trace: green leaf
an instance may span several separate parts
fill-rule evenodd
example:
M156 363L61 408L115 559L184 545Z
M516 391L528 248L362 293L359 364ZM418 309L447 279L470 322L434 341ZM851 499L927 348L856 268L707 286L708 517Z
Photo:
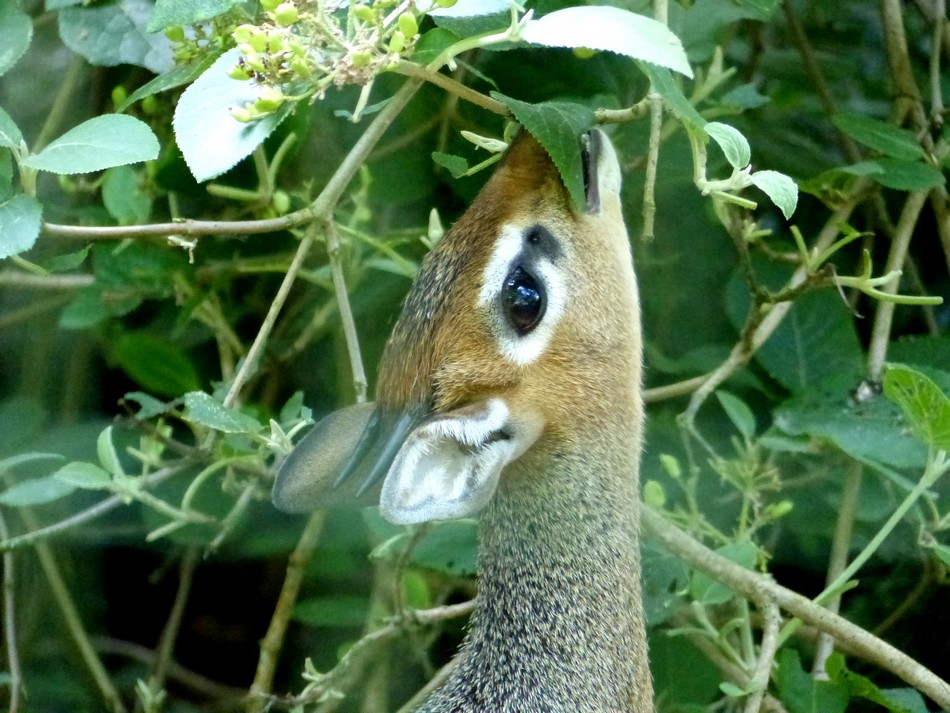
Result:
M447 48L459 40L459 36L445 28L436 27L421 35L415 45L410 60L416 63L425 65L434 60Z
M102 195L104 206L111 216L121 225L133 225L147 222L151 210L152 202L151 198L142 185L144 177L139 172L128 166L117 166L106 171L102 185Z
M50 272L57 273L67 272L76 269L84 263L92 247L88 244L86 247L74 252L61 255L56 255L41 263L44 268Z
M470 519L449 521L441 521L433 523L429 531L416 546L411 553L409 562L416 566L441 572L454 576L466 576L475 574L478 532L477 521ZM401 532L376 547L371 554L371 558L394 561L401 557L410 539L409 533Z
M113 357L127 374L148 391L165 396L178 396L186 392L198 389L200 385L200 380L192 362L182 347L156 334L142 331L125 333L116 341L113 352Z
M92 172L136 162L152 160L158 157L160 147L156 137L145 123L133 117L116 114L98 116L83 122L55 140L39 153L27 158L23 163L32 168L59 174L76 174Z
M135 403L139 405L139 410L135 415L136 420L146 420L162 414L169 410L170 405L148 394L138 391L128 393L123 396L123 400Z
M887 158L870 161L864 161L837 169L848 174L868 177L886 188L903 191L927 191L945 184L945 177L939 170L931 166L918 162Z
M716 396L730 420L736 427L746 440L750 440L754 437L756 429L756 424L754 414L745 402L728 392L721 390L717 390Z
M756 354L756 359L772 377L794 393L801 392L830 375L839 373L851 375L856 383L863 366L863 351L848 307L836 292L810 292L794 302L789 313ZM736 275L730 282L727 294L727 313L738 330L744 322L750 307L750 298L743 281ZM755 261L755 268L760 278L773 288L785 283L791 271L763 261Z
M29 452L8 457L0 460L0 474L3 474L13 469L19 465L25 463L43 460L63 459L62 455L55 453Z
M509 0L459 0L455 4L449 7L436 7L427 13L434 18L444 18L448 17L455 18L475 17L503 13L508 15L511 6Z
M7 112L0 108L0 147L14 149L18 149L23 139L21 131Z
M552 47L581 48L612 52L671 69L691 78L693 74L681 42L665 25L651 18L618 8L606 6L581 6L556 10L536 20L530 20L521 32L522 39L530 44Z
M98 465L87 462L76 461L67 464L52 474L52 477L75 488L92 490L109 489L112 484L112 479L109 473Z
M884 371L883 383L885 396L901 408L915 434L930 447L950 452L950 400L931 379L919 371L903 365L889 364Z
M845 713L850 698L848 687L841 682L816 680L807 672L803 670L798 651L791 648L782 648L777 657L778 666L773 678L780 695L780 699L789 713Z
M715 605L724 603L732 599L735 595L733 590L702 572L694 571L690 579L689 592L693 599L707 605ZM754 544L748 541L738 541L720 547L716 551L731 561L747 569L754 569L757 557L757 550Z
M147 24L147 32L159 32L169 27L176 26L190 25L216 17L242 1L240 0L156 0L153 13Z
M717 122L707 122L702 129L719 145L731 166L738 171L748 166L751 160L751 151L748 141L740 131L729 125Z
M469 169L468 161L464 158L459 156L438 152L432 152L432 158L433 162L449 171L454 178L461 178Z
M689 570L681 560L649 542L643 542L642 546L643 600L646 620L651 627L660 625L676 612L682 604L682 594L689 580Z
M926 462L927 453L921 442L908 430L899 410L889 399L874 397L858 402L851 395L861 380L855 374L834 374L802 391L800 395L785 402L774 411L774 425L789 436L806 436L828 442L859 461L897 468L923 468Z
M97 439L97 456L102 466L107 472L113 476L123 476L124 472L112 438L112 427L111 425L102 430Z
M856 114L835 114L832 119L835 126L856 141L893 158L913 161L924 158L925 152L917 141L913 133L887 122Z
M564 183L576 206L583 207L586 201L583 178L583 170L580 146L580 135L594 124L594 112L583 105L565 102L547 102L540 104L528 104L493 91L492 96L506 105L520 124L538 141L547 152L557 168Z
M934 547L934 551L939 560L947 567L950 568L950 547L938 544Z
M770 98L760 93L755 84L750 83L740 85L722 95L718 101L724 105L743 110L758 108L770 102Z
M75 487L52 476L26 480L15 484L0 494L0 504L17 507L45 504L59 499L73 492Z
M826 668L831 680L845 684L848 688L851 696L864 698L876 704L893 713L910 713L910 710L899 697L892 697L887 692L883 691L874 683L866 677L846 669L844 658L841 654L836 652L827 661Z
M12 197L14 193L13 186L13 163L11 150L0 148L0 204L4 203Z
M698 112L686 97L671 72L667 69L655 66L645 62L640 62L639 66L649 80L653 91L660 95L668 109L679 119L694 129L701 129L708 123Z
M60 35L64 44L96 66L114 66L122 64L130 64L145 67L158 75L174 67L171 42L162 33L152 34L145 29L153 8L150 0L118 0L117 2L76 7L66 7L59 12L59 23Z
M16 0L0 0L0 77L10 70L26 52L32 39L33 27L30 17L19 8Z
M181 95L174 116L173 123L176 140L188 166L197 181L209 180L227 171L248 155L270 135L291 110L291 102L287 102L275 113L250 123L241 123L234 119L230 110L255 101L258 97L259 87L252 82L235 80L227 74L237 63L241 52L237 49L232 49L221 56Z
M186 65L178 66L154 78L128 96L116 109L116 113L122 113L134 103L146 97L189 84L199 77L219 57L221 53L210 53L199 60Z
M235 409L226 407L218 400L204 392L194 391L184 395L185 410L183 416L186 421L226 433L257 433L261 427L257 420Z
M794 180L782 173L770 170L763 170L750 173L750 179L754 185L764 192L781 211L786 219L790 219L796 209L798 200L798 187Z
M297 603L293 609L292 616L294 620L310 626L336 628L342 627L357 628L363 625L369 613L369 601L364 597L349 595L336 595L324 597L306 599Z
M19 254L32 248L36 241L40 232L42 213L42 207L38 201L31 196L20 194L5 202L0 204L0 259Z

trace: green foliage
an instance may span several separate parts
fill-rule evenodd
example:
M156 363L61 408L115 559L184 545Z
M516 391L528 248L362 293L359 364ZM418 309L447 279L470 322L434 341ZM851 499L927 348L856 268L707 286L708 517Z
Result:
M950 150L942 123L945 55L931 47L944 28L922 3L901 5L896 19L861 1L698 0L667 3L664 23L646 0L614 6L545 0L518 7L501 0L448 0L431 4L126 0L0 4L0 542L13 569L5 570L6 604L15 624L0 687L23 710L119 710L245 710L265 709L395 711L405 704L457 647L474 587L478 524L463 520L407 530L384 523L377 513L328 512L307 520L276 513L268 499L276 466L318 415L373 393L376 366L400 302L422 259L477 191L518 123L547 149L579 209L585 204L580 132L598 124L608 132L624 167L624 206L642 290L649 429L641 473L644 501L748 575L768 576L804 594L831 580L843 616L901 648L919 669L945 670L950 624L944 604L949 563L950 313L937 296L950 296L947 178ZM650 539L641 558L658 711L743 710L756 695L768 696L762 709L830 713L847 709L921 712L946 703L872 651L843 657L769 619L768 602L751 601ZM827 563L831 551L851 553L836 569Z

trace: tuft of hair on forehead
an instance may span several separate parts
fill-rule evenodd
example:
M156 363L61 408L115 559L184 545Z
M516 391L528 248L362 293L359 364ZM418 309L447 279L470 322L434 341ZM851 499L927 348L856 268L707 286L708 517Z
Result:
M376 399L384 408L397 409L409 406L430 406L433 400L433 376L443 363L446 352L459 335L470 334L479 328L474 308L482 272L504 225L543 201L554 201L572 211L570 199L552 160L533 136L523 129L512 142L499 166L471 205L423 261L382 357ZM468 294L470 305L459 298Z

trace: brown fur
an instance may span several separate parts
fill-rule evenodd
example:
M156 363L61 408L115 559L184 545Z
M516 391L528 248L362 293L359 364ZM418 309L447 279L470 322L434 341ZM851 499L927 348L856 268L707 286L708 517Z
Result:
M425 260L381 363L378 402L389 411L423 404L438 413L490 395L502 395L514 415L521 409L537 414L545 425L541 438L503 473L496 493L481 517L478 609L454 674L421 711L632 711L646 713L653 710L639 582L637 470L642 428L639 310L627 236L617 196L607 196L601 214L576 213L550 159L534 140L524 133L468 211ZM544 225L567 249L558 267L567 270L570 299L545 352L524 368L503 359L477 305L482 272L502 225Z

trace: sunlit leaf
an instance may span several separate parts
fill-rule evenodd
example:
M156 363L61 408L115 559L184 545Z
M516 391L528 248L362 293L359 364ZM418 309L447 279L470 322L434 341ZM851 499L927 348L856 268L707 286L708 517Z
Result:
M16 0L0 0L0 77L12 68L25 53L31 42L33 31L33 25L29 16L20 9Z
M766 194L770 199L781 211L786 219L790 219L797 207L798 197L798 187L794 180L782 173L770 170L754 171L750 176L752 183Z
M133 117L115 114L94 117L80 124L53 141L39 153L27 158L23 163L32 168L59 174L81 174L158 158L159 142L147 124Z
M582 6L556 10L536 20L530 20L521 32L522 39L530 44L552 47L581 48L613 52L674 70L688 77L693 77L692 71L681 42L665 25L651 18L618 8L606 6Z
M747 167L751 160L751 150L748 142L742 133L733 127L719 122L708 122L703 127L704 131L719 145L731 166L738 170Z
M950 400L931 379L919 371L903 365L891 364L885 368L883 383L885 396L901 408L915 434L930 447L950 451Z
M134 64L160 74L171 69L174 64L171 42L161 33L149 33L145 28L154 7L149 0L120 0L109 3L67 7L59 11L60 36L66 46L87 59L91 64L99 66L114 66L122 64Z
M40 232L42 213L42 207L38 201L31 196L21 194L13 197L7 201L0 204L0 260L26 251L33 247Z
M201 392L193 392L185 394L184 399L185 408L184 417L187 421L226 433L257 433L261 427L257 420L235 409L226 407L219 401L207 393Z
M152 33L161 31L169 27L190 25L216 17L240 2L242 0L156 0L153 12L147 24L147 31Z
M238 49L232 49L221 56L182 94L174 115L173 124L176 140L187 164L197 181L205 181L226 172L247 156L269 136L291 110L290 102L286 103L275 113L249 123L238 122L231 114L231 109L240 108L257 100L260 88L252 82L235 80L227 74L237 63L241 53Z

